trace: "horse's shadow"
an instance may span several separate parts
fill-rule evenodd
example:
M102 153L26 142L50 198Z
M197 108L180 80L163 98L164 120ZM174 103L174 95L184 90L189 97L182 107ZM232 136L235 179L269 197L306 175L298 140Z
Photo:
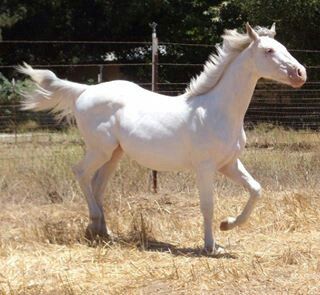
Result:
M176 256L199 257L222 258L232 259L236 259L237 257L236 256L229 253L225 253L216 255L209 253L202 248L198 247L193 248L189 247L178 247L175 245L165 242L163 242L155 240L148 240L145 246L138 245L138 248L145 251L158 252L170 253L172 255Z
M174 256L197 257L219 258L232 259L238 259L234 254L228 253L219 254L217 255L209 253L202 248L198 247L193 248L189 247L185 248L186 247L178 247L175 245L170 243L164 242L159 241L155 239L147 239L141 242L134 239L131 239L127 237L122 237L118 236L110 240L102 239L96 240L93 242L87 240L89 246L94 247L101 245L106 245L111 246L117 244L121 245L125 247L130 247L135 246L138 250L142 251L157 252L167 253Z

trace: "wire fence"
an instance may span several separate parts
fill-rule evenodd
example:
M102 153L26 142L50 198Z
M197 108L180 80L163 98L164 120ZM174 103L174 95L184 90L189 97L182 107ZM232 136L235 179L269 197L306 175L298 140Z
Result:
M308 73L312 78L300 89L294 89L269 81L264 80L259 82L254 93L253 98L245 118L246 125L251 126L260 123L268 123L307 131L320 129L320 79L318 80L320 69L320 64L308 64L310 55L317 56L313 60L320 60L320 50L296 49L291 49L291 53L298 53L300 63L306 63ZM20 111L18 97L9 103L0 103L0 132L3 138L8 138L17 143L32 139L32 136L18 137L17 133L26 132L32 134L39 130L57 130L65 127L65 123L58 123L49 115L44 113L34 114ZM111 68L116 69L118 74L129 68L133 68L135 72L151 72L152 63L148 61L134 62L119 62L115 60L103 60L93 63L33 64L35 68L63 69L74 69L83 73L94 72L96 83L103 72L108 72L102 77L102 81L109 80L113 77L107 76ZM142 46L150 47L153 43L149 42L88 41L41 41L16 40L0 42L0 46L5 45L13 45L18 47L22 44L30 44L37 46L56 44L66 44L70 46L78 44L91 44L98 45L113 44L137 47ZM161 62L161 51L158 65L159 77L162 72L175 71L181 73L187 69L196 75L201 71L205 60L198 63ZM167 95L176 95L183 93L189 82L188 80L183 81L160 79L157 84L158 92ZM192 44L188 43L160 42L159 47L165 51L166 46L184 48L207 48L209 54L215 46L208 44ZM0 72L14 69L17 64L0 64ZM140 81L133 81L144 87L151 90L151 77L150 80Z

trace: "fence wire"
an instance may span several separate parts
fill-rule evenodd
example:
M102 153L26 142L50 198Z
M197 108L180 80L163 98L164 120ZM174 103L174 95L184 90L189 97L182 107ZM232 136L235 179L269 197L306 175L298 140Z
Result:
M299 89L294 89L269 81L264 80L259 82L254 93L252 101L245 117L245 122L247 126L252 126L259 123L269 123L295 129L312 130L320 130L320 81L316 78L319 77L320 65L316 64L308 64L307 71L312 71L312 79L306 82L303 88ZM32 133L40 130L57 130L65 127L66 123L57 123L50 115L42 113L36 115L20 111L20 105L16 101L11 103L0 103L0 133L6 133L9 139L11 134L26 132ZM69 63L59 64L33 64L34 67L43 68L83 68L84 71L91 69L96 69L97 75L101 72L101 68L105 68L116 67L121 69L133 67L138 71L147 71L151 72L151 62L135 62L122 63L103 61L100 63L81 63L73 64ZM110 44L140 46L151 46L152 42L129 42L107 41L42 41L22 40L0 41L0 47L2 44L19 46L19 44L29 44L37 46L41 46L44 44L66 44L70 46L77 44L81 44L88 45L93 44L97 45ZM177 95L183 93L188 85L189 81L160 80L157 84L160 93L167 95ZM185 68L194 68L194 76L201 71L204 61L199 61L199 63L190 63L162 62L158 63L160 78L161 76L161 71L172 71L175 67L177 71L184 71ZM159 46L176 46L194 49L195 47L213 49L215 45L205 44L177 43L171 42L160 42ZM319 56L320 61L320 50L298 49L292 49L290 51L305 56L306 63L310 54ZM0 64L0 71L15 68L16 64ZM135 81L143 87L151 89L151 81ZM20 141L16 135L13 140L18 143L24 142L21 137ZM304 58L299 57L299 62L304 63ZM3 134L2 139L6 137Z

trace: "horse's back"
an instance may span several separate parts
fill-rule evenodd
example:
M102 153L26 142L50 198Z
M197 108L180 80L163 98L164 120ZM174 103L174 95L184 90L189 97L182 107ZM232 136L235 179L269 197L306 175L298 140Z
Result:
M100 107L106 105L110 108L110 103L123 104L128 97L133 95L137 93L145 91L145 90L136 84L128 81L116 80L115 81L107 82L90 86L89 88L80 95L75 104L75 112L86 112L93 108Z

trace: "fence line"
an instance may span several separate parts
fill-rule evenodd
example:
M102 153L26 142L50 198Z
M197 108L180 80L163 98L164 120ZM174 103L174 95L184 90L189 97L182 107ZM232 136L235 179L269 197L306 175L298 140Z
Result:
M68 67L66 68L77 67L99 67L103 66L108 67L113 67L118 66L116 67L129 66L149 66L152 64L150 63L93 63L91 64L35 64L31 65L34 67L43 68L57 68L59 67L63 68ZM0 68L11 68L13 69L17 67L17 65L0 65Z
M97 41L87 40L1 40L0 43L5 44L85 44L112 44L123 45L121 44L130 45L152 45L152 42L148 41L123 41L101 40ZM193 43L165 42L159 41L159 46L164 45L180 46L193 47L202 47L215 48L216 46L215 44ZM320 50L314 49L298 49L292 48L287 51L295 52L316 53L320 53Z
M260 81L254 93L253 99L246 116L246 123L272 122L276 124L281 122L281 125L296 128L305 128L320 129L320 88L318 88L320 81L314 79L306 82L304 88L300 89L289 89L277 83L269 81ZM62 41L58 40L52 41L42 40L38 41L30 40L3 40L0 44L33 44L37 45L46 44L65 44L69 45L76 44L95 44L99 45L110 44L140 46L151 46L153 42L127 41ZM12 132L18 128L15 125L19 118L28 118L28 114L19 112L19 104L14 102L10 105L0 104L0 132ZM34 64L33 67L44 68L97 68L97 74L101 71L101 67L150 67L150 73L151 71L152 62L129 63L104 62L99 63L59 64ZM182 93L190 82L168 81L163 81L157 83L159 93L171 95L176 95ZM159 70L168 67L176 67L180 72L183 67L190 68L195 68L195 74L199 72L199 68L203 67L204 63L179 63L162 62L158 63ZM214 48L216 45L206 44L180 43L170 42L159 42L159 46L201 47ZM41 123L40 128L56 128L61 126L46 115L38 115L39 122ZM288 51L309 54L320 54L320 50L306 49L292 49ZM316 72L320 69L320 65L316 64L306 66L308 69ZM138 84L151 90L152 82L143 82ZM16 65L0 65L0 69L14 69Z
M34 64L31 66L36 67L43 68L48 67L46 68L71 67L102 67L100 66L107 67L113 67L118 66L116 67L129 66L150 66L153 64L151 63L101 63L79 64L72 64L68 63L70 64ZM204 66L204 64L192 63L158 63L159 66L166 66L187 67L200 67ZM11 68L13 69L17 67L17 65L0 65L0 68ZM310 65L312 66L307 66L307 69L320 69L320 65L313 65L315 66ZM320 83L320 82L314 81L315 82Z

